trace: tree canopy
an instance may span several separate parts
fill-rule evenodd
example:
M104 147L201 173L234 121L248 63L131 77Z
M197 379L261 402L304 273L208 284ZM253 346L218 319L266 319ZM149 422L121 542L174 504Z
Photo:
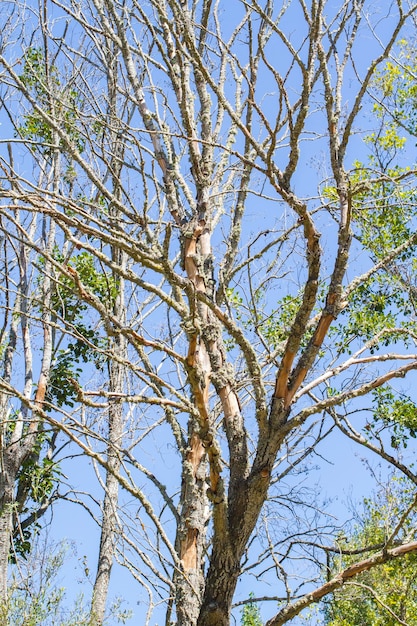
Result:
M207 0L30 0L1 3L0 72L0 269L2 280L0 291L0 597L6 612L11 600L10 568L29 556L37 534L49 523L54 530L54 507L94 525L97 540L88 621L91 626L106 624L112 575L125 568L140 607L140 623L186 626L228 626L233 619L276 626L289 622L345 585L363 585L364 575L376 593L390 564L414 561L417 543L412 524L415 501L391 511L392 531L382 539L358 530L361 551L335 562L348 512L329 507L315 476L338 472L337 445L354 469L364 456L362 482L377 480L376 463L385 479L395 470L407 492L417 485L413 456L417 411L413 388L417 371L415 142L417 101L415 46L416 2L397 0L382 9L370 0L217 1ZM380 512L374 504L369 508L370 530Z

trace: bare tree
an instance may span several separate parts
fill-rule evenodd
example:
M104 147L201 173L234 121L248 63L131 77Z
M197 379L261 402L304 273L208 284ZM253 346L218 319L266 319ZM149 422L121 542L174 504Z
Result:
M20 544L27 522L33 522L26 506L31 490L30 479L26 470L37 463L43 451L42 440L45 440L44 429L36 408L43 406L51 363L53 343L50 307L50 279L47 273L38 287L38 295L34 296L32 280L31 260L33 256L30 247L25 244L25 234L31 235L35 232L40 218L46 237L41 246L50 254L54 241L54 228L48 218L23 212L13 202L8 212L2 214L2 273L3 281L2 308L3 313L2 328L2 380L5 384L1 394L1 417L0 525L1 529L0 581L1 599L7 599L7 574L13 534L17 535ZM43 336L40 344L43 355L39 367L34 367L33 344L35 330L40 328ZM38 500L35 517L40 517L49 495L47 490L33 499ZM22 383L19 387L21 398L16 401L8 391L10 385L18 384L20 378ZM41 310L33 305L34 297L39 297L44 304ZM28 410L24 400L31 398L33 393L34 409ZM13 172L7 172L8 176L13 182ZM45 265L45 272L50 271L48 261ZM53 448L53 436L49 448L50 453ZM46 476L39 475L40 482ZM21 512L27 513L21 518Z
M42 255L44 333L57 326L67 350L86 363L85 370L67 378L72 392L60 401L51 393L46 404L5 373L0 382L3 394L23 402L23 424L43 420L75 444L106 472L98 571L93 595L92 618L102 624L113 557L125 564L148 596L147 624L163 602L165 624L227 626L240 577L251 573L272 584L279 611L267 624L283 624L359 572L416 549L413 536L406 545L389 545L322 585L326 549L337 540L337 531L317 506L314 517L301 518L307 495L296 480L297 470L338 430L416 484L417 478L405 456L389 448L385 434L369 429L360 410L370 406L374 391L417 370L416 331L405 306L385 304L363 317L365 296L380 296L373 287L390 276L397 291L408 287L394 277L417 241L414 233L389 242L377 255L363 236L368 223L393 207L404 207L403 221L413 219L411 199L416 170L390 169L381 163L355 164L352 150L368 151L356 132L372 105L369 89L375 76L394 55L396 42L413 22L417 5L397 0L382 17L367 0L347 0L335 9L323 0L275 3L158 0L118 2L114 0L44 1L36 24L33 10L20 6L19 23L28 18L17 48L12 15L0 58L2 98L14 130L7 138L28 159L18 171L4 154L1 215L27 214L30 224L18 222L9 237L15 250L21 242L28 254ZM43 155L60 160L59 184L33 178L31 167L44 171ZM50 221L48 245L39 246L40 223ZM306 575L299 583L294 565L303 555ZM372 132L382 120L374 115ZM19 446L27 440L16 430Z

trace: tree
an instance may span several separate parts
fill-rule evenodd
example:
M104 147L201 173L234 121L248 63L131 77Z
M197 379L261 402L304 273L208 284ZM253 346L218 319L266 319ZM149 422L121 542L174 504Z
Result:
M123 438L124 421L123 405L117 396L124 393L124 382L126 368L124 364L128 359L126 338L121 333L113 338L108 337L108 345L115 359L108 360L108 370L109 392L116 396L109 399L108 414L108 440L106 480L101 527L100 545L97 572L93 591L91 611L92 617L91 623L102 624L104 620L112 565L114 559L117 536L117 509L119 485L116 474L120 471L121 460L118 448ZM125 148L120 136L121 128L117 114L117 53L111 40L106 41L108 70L107 75L109 100L108 107L107 126L112 129L110 150L112 157L108 168L112 183L112 193L120 203L122 190L120 177L122 168L120 159L123 155ZM113 270L110 279L115 291L111 303L111 311L119 326L124 326L126 322L125 309L125 279ZM127 257L125 252L116 246L111 246L111 257L113 262L125 270L127 265ZM122 217L117 207L110 207L108 216L113 222L113 227L117 228L118 219Z
M380 567L369 571L359 576L331 599L326 606L325 623L329 626L337 626L366 624L394 626L398 624L413 624L417 617L417 593L415 578L416 554L410 554L400 561L389 561ZM381 494L375 501L366 501L363 520L358 523L351 537L339 543L340 553L331 559L331 570L334 574L339 569L347 566L354 561L362 550L369 551L372 544L386 545L388 540L403 544L413 533L412 523L415 523L415 498L414 494L401 491L401 482L394 479L390 492ZM398 518L406 514L407 521L405 525L398 528ZM410 507L413 511L413 515L409 517Z
M210 2L83 0L42 0L39 12L33 6L3 3L5 21L0 60L6 151L2 152L1 217L7 253L13 264L30 255L37 297L25 295L27 306L8 318L14 285L6 282L2 306L11 329L19 318L23 347L26 328L43 328L41 395L33 396L32 381L22 390L17 376L1 375L3 434L11 431L7 407L20 404L20 430L13 430L13 444L33 452L36 441L27 435L41 423L71 450L92 461L103 496L103 506L96 506L94 493L76 498L102 527L90 620L102 623L113 560L122 561L147 597L146 624L157 618L183 626L228 626L234 600L250 574L273 586L270 626L284 624L358 574L417 549L413 535L400 544L387 544L324 583L322 578L329 546L334 546L339 530L299 481L299 472L340 432L415 485L417 480L403 443L414 434L415 403L398 381L411 380L417 367L416 330L409 299L415 274L415 169L403 147L381 130L390 112L395 135L409 110L396 114L385 104L394 91L380 91L385 77L410 68L397 57L396 41L412 32L417 5L397 0L382 19L367 0L346 0L339 8L320 0L277 6L272 2ZM8 500L0 508L6 546L11 533L8 512L15 501L17 473L4 469L9 479ZM357 130L366 125L375 138L362 142ZM397 420L406 403L410 420ZM6 460L10 442L5 436L1 445ZM7 550L0 557L3 576L7 566ZM20 467L26 457L14 457ZM408 137L413 129L402 123Z
M54 247L55 229L47 216L34 216L23 211L12 199L6 213L2 212L1 225L3 236L1 267L4 289L2 293L1 365L3 386L0 397L0 413L2 417L1 450L0 495L0 597L5 601L7 594L7 568L12 536L15 535L14 552L26 552L28 548L29 527L40 517L49 503L54 484L54 464L52 460L54 445L54 434L35 409L43 405L50 373L54 342L51 315L51 265L47 259L44 263L44 271L35 290L33 285L34 277L32 267L34 251L26 245L21 233L26 232L30 238L35 232L42 233L38 238L37 253L45 252L45 260ZM52 189L57 180L56 170L59 166L59 156L55 154L50 158L42 158L38 181L41 185L45 176L52 179ZM33 335L38 330L42 333L40 366L34 372ZM9 145L9 164L1 170L15 192L17 188L13 175L14 164L12 151ZM18 397L10 397L7 387L18 383ZM33 400L33 409L29 409L25 402L28 398ZM29 499L32 503L32 511L27 505Z

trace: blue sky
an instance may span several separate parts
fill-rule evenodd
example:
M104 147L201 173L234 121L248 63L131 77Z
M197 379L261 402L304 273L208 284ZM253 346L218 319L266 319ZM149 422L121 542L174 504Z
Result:
M324 440L311 462L305 464L304 471L288 480L287 489L299 481L317 497L317 507L332 516L351 517L350 507L352 502L359 502L373 490L373 484L366 463L369 462L377 474L386 471L372 455L341 436L332 434L331 438ZM77 549L59 574L68 590L68 601L82 591L89 598L97 558L98 528L86 511L68 502L58 502L54 508L48 533L53 543L65 539ZM316 195L318 182L328 175L328 165L325 161L327 138L312 141L313 133L322 134L324 127L324 115L320 110L311 112L309 126L311 134L302 145L301 166L294 182L295 191L302 196ZM91 461L79 457L63 462L62 469L74 491L84 492L83 500L89 505L91 492L95 498L101 498ZM166 480L168 488L174 489L178 482L174 475L179 463L169 440L160 445L160 441L153 440L153 449L144 448L139 451L146 457L151 469ZM145 619L145 607L137 602L142 593L124 569L115 564L110 595L123 597L134 612L133 624ZM249 200L248 214L250 218L247 228L248 235L255 234L261 222L267 228L271 207L277 206L275 200L260 206L255 196ZM364 31L355 49L356 69L360 74L366 70L370 59L379 50L375 39ZM361 157L363 149L362 138L372 123L370 111L363 111L346 159L347 165ZM323 243L329 252L329 267L336 248L333 220L326 213L319 225L323 235ZM237 594L237 601L250 591L263 596L265 583L258 584L254 576L248 575L244 584ZM301 36L299 30L300 14L298 10L285 17L287 29L296 42ZM347 75L345 99L346 111L351 107L356 84L355 71L351 68ZM389 20L385 19L384 10L374 4L369 11L379 11L378 35L384 37L389 27ZM0 112L0 133L3 143L14 134L4 112ZM276 94L270 92L271 82L265 78L265 111L276 106ZM234 23L235 15L228 7L223 13L226 28ZM163 604L160 614L156 611L150 622L151 626L162 626ZM140 508L129 496L122 495L133 513ZM270 616L273 610L268 602L261 606L264 616ZM17 57L20 53L20 42L10 49ZM278 293L268 293L270 300L267 305L273 307L272 299ZM365 267L368 261L359 259L356 265ZM18 166L25 173L26 160ZM275 594L272 583L266 592ZM287 217L281 214L276 221L284 221ZM328 3L329 8L338 7L338 3ZM278 62L289 63L284 55ZM294 82L294 99L297 95L297 87ZM88 577L84 571L87 563L89 571ZM97 504L91 503L97 515ZM358 422L364 418L358 414Z

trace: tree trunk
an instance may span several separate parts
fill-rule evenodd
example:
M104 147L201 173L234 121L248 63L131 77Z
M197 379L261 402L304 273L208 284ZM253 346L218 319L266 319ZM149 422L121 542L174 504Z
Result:
M176 594L176 614L178 626L195 626L199 615L204 587L203 555L205 544L205 527L207 519L208 503L206 494L207 486L205 481L207 466L205 450L198 434L194 432L189 436L190 447L187 453L187 458L183 464L182 487L181 499L182 507L179 526L177 532L177 550L180 556L183 569L175 572L174 579Z
M197 626L229 626L232 603L241 568L241 561L264 504L267 498L270 481L271 469L277 454L285 438L289 413L288 409L282 409L277 417L275 430L271 425L259 440L258 452L249 475L235 480L233 485L229 486L226 528L222 529L217 526L215 513L214 518L215 532L213 538L213 548L210 557L210 564L206 577L205 591Z
M10 466L7 459L7 451L2 460L2 464L0 474L0 603L6 603L8 592L8 564L12 533L13 523L13 492L16 475L15 468Z
M91 610L91 626L100 626L104 619L112 566L114 558L117 533L117 512L119 492L119 482L115 475L119 473L121 463L119 450L122 444L123 432L123 402L119 399L109 397L108 440L107 460L109 468L106 474L106 480L97 571L93 591ZM124 337L120 335L115 339L113 351L117 358L111 361L109 368L109 393L120 393L123 389L123 382L124 365L118 360L126 357L126 343ZM120 281L118 297L114 309L114 314L123 322L124 306L123 281Z
M199 618L197 622L198 626L229 626L232 601L236 586L240 570L240 564L241 556L234 553L230 544L221 546L220 550L213 551L211 556L209 572L207 576L206 591Z
M117 478L108 470L106 477L105 495L103 505L103 511L99 552L97 571L93 591L91 610L91 624L99 626L103 623L104 619L112 566L114 557L117 522L117 512L119 485ZM120 442L122 434L122 404L110 406L109 431L109 442L114 443ZM109 447L108 458L108 464L116 473L120 467L120 462L118 454Z
M107 460L109 469L107 470L97 571L93 591L91 609L91 624L99 626L103 623L116 545L117 529L117 512L119 493L119 483L115 475L120 471L121 462L119 450L122 444L123 434L123 400L109 397L109 403ZM123 149L118 131L120 123L117 110L117 57L111 41L105 37L107 62L107 79L109 103L108 114L112 130L111 137L111 161L109 169L112 179L113 191L115 198L120 199L120 187ZM127 361L127 351L126 340L120 333L113 341L112 351L115 358L110 360L109 369L109 393L123 393L125 367L121 361ZM124 327L126 317L125 304L124 281L113 272L113 279L118 285L118 293L113 306L113 315ZM126 268L126 255L117 248L112 247L112 261L122 267ZM120 216L115 208L111 218L115 231L119 228L118 220Z

